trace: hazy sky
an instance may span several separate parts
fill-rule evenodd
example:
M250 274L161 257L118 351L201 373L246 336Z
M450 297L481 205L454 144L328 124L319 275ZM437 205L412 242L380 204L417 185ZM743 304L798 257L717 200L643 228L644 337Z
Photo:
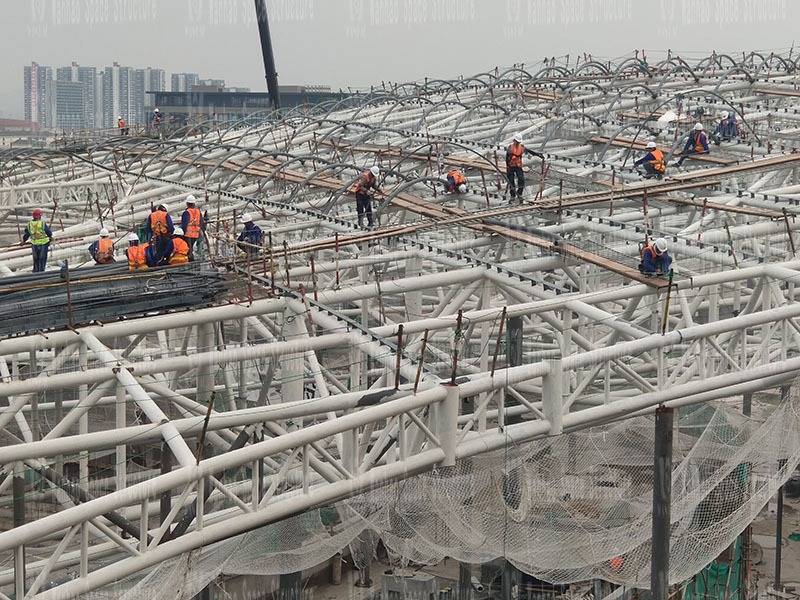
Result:
M638 48L654 55L669 49L691 58L716 51L787 50L793 45L800 9L798 0L548 0L267 0L280 84L326 84L336 88L377 86L383 81L404 81L473 74L499 66L536 61L544 57L589 53L606 59L625 55ZM196 72L203 78L223 78L228 85L266 90L253 0L0 0L0 111L10 117L22 117L23 67L32 61L55 68L75 61L82 65L104 67L115 61L124 66L164 68L167 72Z

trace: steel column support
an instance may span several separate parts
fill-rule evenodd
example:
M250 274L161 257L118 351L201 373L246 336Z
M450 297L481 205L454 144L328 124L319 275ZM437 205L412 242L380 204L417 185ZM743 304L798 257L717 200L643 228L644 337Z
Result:
M656 410L655 429L652 530L651 565L651 593L654 600L668 600L670 552L670 538L672 475L672 453L674 409L661 407Z

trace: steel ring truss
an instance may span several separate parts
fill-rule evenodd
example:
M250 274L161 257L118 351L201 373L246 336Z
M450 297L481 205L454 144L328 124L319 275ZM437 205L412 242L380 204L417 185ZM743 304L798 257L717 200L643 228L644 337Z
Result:
M800 188L794 63L789 56L751 54L741 62L718 54L690 63L674 55L654 65L629 56L616 63L534 64L457 80L396 85L310 110L268 113L231 124L203 123L165 139L112 139L89 144L84 151L4 151L0 156L0 232L11 245L34 207L41 207L57 234L49 263L81 261L101 222L119 239L139 225L157 202L179 207L189 191L201 200L215 261L232 262L238 214L253 209L273 243L257 260L231 272L231 295L214 307L0 339L2 498L12 500L14 481L26 480L24 523L0 534L0 571L0 597L65 598L127 586L197 551L209 561L202 577L187 565L186 596L194 594L223 568L209 557L245 532L270 531L291 515L334 504L342 517L326 541L299 539L307 562L322 562L361 532L347 517L378 487L436 469L456 468L509 444L525 449L538 440L653 411L657 405L682 406L788 384L800 367L800 263L794 256ZM698 110L710 114L733 107L746 124L741 138L713 147L710 161L688 161L688 169L663 182L643 182L625 159L647 131L662 145L671 147L689 125L660 125L657 110ZM376 164L383 168L379 226L368 232L357 231L354 202L336 199L353 184L352 174ZM545 154L544 163L530 159L525 203L510 206L502 170L504 147L516 130ZM665 282L641 278L635 268L644 236L665 236L678 266L667 310ZM9 274L31 268L27 248L0 247L0 273ZM440 184L450 166L462 169L471 182L468 194L446 195ZM511 322L522 335L517 358L506 355L498 336ZM685 580L704 565L687 559L672 566L670 581ZM212 394L216 397L200 462L196 458L203 417ZM390 528L379 531L396 553L411 552ZM713 557L739 533L732 526L706 553ZM589 558L573 570L585 578L603 573ZM792 454L786 470L771 475L777 485L800 459ZM619 582L644 585L632 571ZM564 101L582 109L558 115ZM475 411L458 415L466 400Z

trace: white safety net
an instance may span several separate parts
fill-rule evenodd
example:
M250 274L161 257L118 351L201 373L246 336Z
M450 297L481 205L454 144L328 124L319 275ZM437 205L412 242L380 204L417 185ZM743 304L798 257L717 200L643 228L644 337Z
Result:
M367 560L379 537L397 562L435 564L447 556L471 563L483 563L503 556L523 571L550 582L562 583L601 578L634 587L649 588L652 491L653 417L642 417L516 446L460 461L457 466L402 480L329 507L312 511L162 564L147 575L129 579L91 595L95 598L146 598L172 600L191 597L219 575L263 575L293 572L314 567L350 545L357 563ZM763 422L741 416L738 406L723 403L715 410L706 405L683 409L677 419L674 440L671 555L669 577L671 584L688 579L723 552L763 508L800 463L800 405L794 391Z

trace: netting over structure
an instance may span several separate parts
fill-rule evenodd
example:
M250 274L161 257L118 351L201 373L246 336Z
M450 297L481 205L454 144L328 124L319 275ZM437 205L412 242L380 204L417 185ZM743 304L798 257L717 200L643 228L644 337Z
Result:
M553 583L566 583L599 578L632 587L649 588L652 490L653 418L642 417L508 448L459 462L457 466L403 480L329 507L304 514L164 563L145 577L117 583L113 589L92 594L91 598L141 598L143 593L154 600L190 597L220 575L278 574L310 568L322 562L367 532L384 543L393 562L434 564L449 556L468 563L484 563L503 556L521 570ZM793 388L790 399L779 406L762 424L741 415L736 408L724 403L714 410L705 405L684 410L676 424L673 461L673 487L670 583L685 581L722 553L755 517L800 462L800 394ZM781 467L776 457L787 460ZM114 595L131 586L122 596Z
M800 370L800 261L795 256L800 207L797 64L790 49L782 56L751 53L733 68L717 54L689 63L671 53L650 65L631 55L614 63L551 60L455 80L393 86L329 103L171 129L164 135L86 139L48 149L0 151L0 242L13 242L37 206L56 231L46 275L32 274L29 247L0 247L0 273L25 296L31 281L47 304L73 327L42 319L31 294L9 309L20 325L0 339L0 559L0 594L42 600L88 597L190 597L217 577L309 570L349 546L354 566L366 566L380 539L394 563L433 563L448 555L474 564L504 556L523 570L555 583L599 577L638 587L648 585L653 424L645 415L662 405L678 409L788 386ZM744 420L730 406L684 413L676 438L672 581L682 581L710 561L743 529L796 464L796 399L788 398L767 422ZM81 265L101 226L111 230L125 274L123 247L160 202L171 205L175 221L192 193L209 226L196 255L221 276L225 291L204 307L187 300L170 312L141 304L137 292L109 302L112 313L76 311L79 281L58 272L59 261ZM700 113L711 130L722 110L737 112L740 132L678 168L676 162ZM517 132L542 156L525 156L527 186L520 201L508 187L503 155ZM374 224L359 218L353 186L373 166L382 174L373 204ZM668 244L674 276L641 273L643 246L661 236ZM633 164L652 140L667 158L666 179L643 178ZM247 253L236 243L247 212L265 235ZM460 169L470 182L466 193L444 193L449 170ZM163 291L165 267L129 275Z

